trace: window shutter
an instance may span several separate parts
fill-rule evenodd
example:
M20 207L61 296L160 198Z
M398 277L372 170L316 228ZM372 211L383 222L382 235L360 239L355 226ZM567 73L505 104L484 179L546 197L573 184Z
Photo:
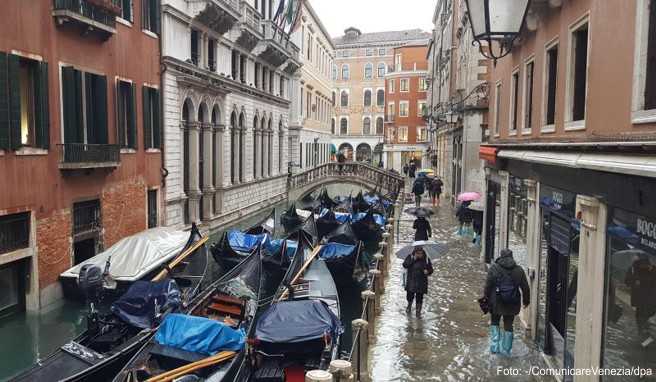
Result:
M19 57L13 54L8 56L9 101L10 143L11 149L18 149L21 145L21 121L20 88Z
M130 96L128 108L128 145L130 148L137 149L137 140L136 117L136 84L132 82L130 92Z
M48 74L48 64L45 62L41 62L38 66L37 71L35 99L36 103L35 108L36 114L35 119L36 129L36 146L41 148L48 149L49 147L49 97Z
M127 126L122 126L122 116L124 113L122 101L122 89L123 81L117 81L115 89L116 89L115 101L116 109L116 129L118 137L118 143L121 148L126 147L125 137L125 133L124 129L127 129Z
M81 73L72 67L62 67L62 88L63 98L64 120L64 143L83 143L82 111L82 98L81 100L82 90L81 88L82 84Z
M86 139L86 143L91 144L97 144L97 131L95 109L95 105L98 101L96 97L94 86L94 79L95 75L91 73L84 73L85 98L86 110L85 117L86 115L86 131L87 135ZM84 136L82 133L81 135L82 139ZM84 140L80 141L84 143ZM82 131L84 131L83 127Z
M149 88L143 85L142 90L143 114L144 145L144 149L152 148L151 131L152 127L150 113L151 115L150 104L150 95Z
M151 2L151 18L153 26L153 32L159 35L160 33L160 5L161 1L159 0L150 0Z
M160 104L160 93L158 89L152 89L152 96L151 100L152 104L152 112L153 116L152 120L153 124L152 128L153 130L153 148L161 148L161 127Z
M151 0L141 0L141 28L144 29L148 29L146 23L147 15L149 15L149 1Z
M8 78L8 61L7 54L3 52L0 52L0 150L10 148L9 105Z
M101 144L108 144L108 130L107 85L107 81L105 76L100 76L94 75L95 105L95 115L96 143Z

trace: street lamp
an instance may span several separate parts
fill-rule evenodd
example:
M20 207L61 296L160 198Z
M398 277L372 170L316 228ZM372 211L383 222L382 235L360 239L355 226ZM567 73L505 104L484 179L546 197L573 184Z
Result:
M472 43L477 44L482 55L494 61L510 53L514 41L517 37L522 27L529 6L530 0L466 0L466 4L469 15L474 40ZM499 47L496 53L493 48L493 42L498 43ZM483 49L484 42L488 50Z

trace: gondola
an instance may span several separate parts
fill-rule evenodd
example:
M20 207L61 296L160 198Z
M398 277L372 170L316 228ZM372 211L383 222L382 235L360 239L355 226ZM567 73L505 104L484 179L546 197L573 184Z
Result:
M362 192L359 192L356 196L352 201L352 209L353 213L364 212L368 211L371 206L370 205L365 199Z
M328 194L327 189L324 188L320 193L317 199L319 202L321 208L324 209L332 209L338 206L339 203L331 198Z
M323 209L316 221L317 231L318 235L318 239L320 240L335 229L342 224L340 221L338 221L334 212L328 209Z
M297 212L295 203L292 203L289 209L282 214L280 218L280 222L284 229L285 233L289 234L296 231L303 224L305 219L298 214Z
M338 243L350 245L356 245L359 241L352 227L351 223L346 222L340 225L331 232L329 234L325 235L322 241L326 243L330 242L334 243Z
M306 219L304 219L303 223L295 228L293 231L288 232L286 239L296 241L300 241L302 237L308 242L315 246L318 242L318 232L315 218L313 213L310 213Z
M382 238L382 225L384 221L379 220L383 217L379 215L378 222L372 210L368 210L367 212L358 216L354 217L353 221L351 224L355 236L366 244L379 243Z
M295 202L297 208L302 210L313 211L317 209L321 204L319 200L314 198L311 194L307 194Z
M362 249L362 245L360 242L354 245L330 242L322 245L321 251L319 253L319 257L324 260L335 282L339 286L350 285L354 279L360 279L359 275L365 272L366 265L360 264L360 256ZM358 276L355 275L357 272Z
M254 235L268 234L272 237L276 236L275 235L275 209L272 209L269 215L261 221L257 223L253 226L245 230L244 229L244 233Z
M259 247L251 255L214 283L192 303L188 314L172 315L166 318L155 335L128 363L115 378L114 382L134 382L150 380L169 381L187 376L188 380L234 381L243 366L245 355L245 341L248 334L252 333L259 302L264 291L262 286L265 276L262 264L262 255Z
M301 243L304 251L295 257L294 272L288 272L287 276L294 275L290 282L281 287L275 297L275 302L264 311L257 321L254 333L248 340L251 345L250 358L250 372L247 380L252 382L275 381L303 381L306 371L316 369L327 369L331 361L337 358L340 338L343 331L340 321L340 306L336 285L324 260L317 257L320 247L313 249Z
M87 319L87 329L80 335L57 350L34 366L13 379L15 381L99 381L110 380L121 368L152 336L162 317L172 312L184 310L187 303L206 285L208 269L208 255L204 244L206 240L194 229L190 235L190 239L180 255L172 262L166 265L166 271L160 271L156 281L136 281L132 283L126 293L110 304L103 292L102 270L90 264L80 270L79 283L89 302L89 313Z

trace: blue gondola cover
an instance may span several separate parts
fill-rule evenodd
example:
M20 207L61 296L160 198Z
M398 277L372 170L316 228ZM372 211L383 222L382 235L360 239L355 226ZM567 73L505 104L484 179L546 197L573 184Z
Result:
M326 260L330 260L338 258L350 256L355 250L356 246L352 245L343 244L337 243L328 243L323 245L321 250L319 254L319 257Z
M351 214L347 213L338 212L334 212L335 218L338 222L343 223L350 222L351 220ZM324 217L329 211L329 210L325 208L319 213L319 218Z
M170 279L166 279L158 282L136 281L133 283L124 295L123 295L111 305L111 311L122 320L132 326L143 329L155 326L155 318L156 314L168 310L176 310L181 304L181 293L175 281Z
M213 355L221 351L238 351L244 348L246 335L243 329L235 330L221 322L203 317L180 314L168 314L155 335L155 341L161 345L169 346L178 349L208 355Z
M265 242L265 248L268 254L274 254L278 253L281 249L284 239L276 239ZM298 242L293 240L286 240L286 251L285 255L291 259L294 255L298 246Z
M232 230L227 233L228 242L231 248L236 251L241 252L249 253L253 251L260 243L266 243L270 240L269 235L265 234L256 235L248 234L236 230Z
M272 305L262 315L257 324L255 335L258 340L271 343L295 343L313 340L323 337L326 333L335 338L340 335L343 331L340 321L324 302L317 300L298 300L294 301L283 301Z
M386 221L385 217L379 214L373 214L373 217L376 224L381 227L385 225ZM354 213L352 218L353 222L356 222L360 220L366 216L366 213L362 212L358 212L360 213Z

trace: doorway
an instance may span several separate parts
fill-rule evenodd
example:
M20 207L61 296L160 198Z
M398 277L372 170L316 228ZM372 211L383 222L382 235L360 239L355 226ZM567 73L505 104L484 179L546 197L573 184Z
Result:
M74 266L96 255L96 240L93 238L77 241L74 244Z
M0 266L0 298L0 317L6 316L25 311L26 277L27 268L25 259Z
M487 183L486 207L487 215L486 213L485 231L486 235L484 255L485 253L485 262L489 264L493 261L495 254L499 252L497 247L500 241L500 201L501 189L500 184L490 180Z

